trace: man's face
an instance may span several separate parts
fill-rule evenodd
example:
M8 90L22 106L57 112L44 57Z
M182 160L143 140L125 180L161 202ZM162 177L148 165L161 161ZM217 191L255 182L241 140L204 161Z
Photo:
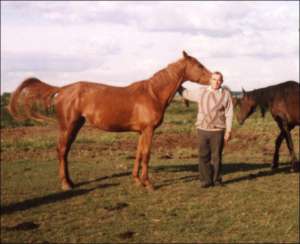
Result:
M223 82L222 81L221 75L217 74L212 74L210 81L210 84L213 89L219 89L221 86Z

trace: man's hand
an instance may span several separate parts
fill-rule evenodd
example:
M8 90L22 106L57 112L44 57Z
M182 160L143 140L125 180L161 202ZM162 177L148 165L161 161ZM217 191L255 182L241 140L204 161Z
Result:
M189 101L188 100L184 98L182 94L185 89L185 88L180 85L178 89L179 90L177 90L180 95L181 96L182 96L184 103L186 107L189 107Z
M184 89L181 85L180 85L177 91L178 91L178 92L182 97L182 93Z
M231 132L230 131L226 131L224 137L224 138L225 143L229 143L228 142L231 138Z

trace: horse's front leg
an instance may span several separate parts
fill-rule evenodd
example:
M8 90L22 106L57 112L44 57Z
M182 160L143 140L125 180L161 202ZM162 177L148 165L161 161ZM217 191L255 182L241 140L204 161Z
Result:
M290 128L285 130L285 134L286 138L285 137L287 144L290 154L292 167L291 165L291 171L293 172L297 171L297 159L294 149L294 147L292 139L290 132Z
M142 184L149 190L154 190L154 188L152 184L149 179L148 172L148 163L149 165L151 147L153 134L154 131L153 128L148 127L150 128L146 128L142 133L141 143L141 147L142 167L142 172L141 176Z
M70 149L71 143L67 142L69 141L69 134L66 132L68 131L61 131L60 134L59 142L57 148L58 155L59 161L59 178L60 176L62 190L68 190L72 189L74 185L71 179L70 179L68 167L68 158L67 160L68 153Z
M85 121L84 118L80 117L72 123L71 124L70 122L68 126L61 126L60 135L58 144L57 149L59 161L59 174L61 182L61 186L63 190L68 190L73 189L74 185L69 175L68 164L68 154L70 150L71 146L75 139L78 132L83 125Z
M139 170L141 159L142 159L141 154L142 135L140 135L138 142L137 150L136 155L136 156L132 173L133 178L134 182L137 186L141 186L143 185L139 177Z

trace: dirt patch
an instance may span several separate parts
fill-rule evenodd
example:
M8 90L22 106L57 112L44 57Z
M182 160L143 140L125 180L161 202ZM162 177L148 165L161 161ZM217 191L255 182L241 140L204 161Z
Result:
M154 137L153 146L155 148L157 148L172 149L177 147L182 148L196 148L197 146L197 137L193 135L184 133L175 133L171 134L160 134Z
M55 132L58 134L58 128L55 126L31 126L29 127L25 127L9 128L1 129L1 137L4 138L9 138L13 139L17 138L17 139L28 136L32 137L32 135L40 135L47 134Z
M170 150L176 148L197 148L197 136L193 134L183 133L165 133L161 134L154 134L152 146L154 150ZM23 127L10 129L1 129L1 138L8 138L12 140L16 140L22 138L30 137L31 139L35 135L39 137L47 136L51 135L58 136L58 128L54 126L49 126L45 127L39 126L32 127ZM76 147L78 147L82 150L92 151L93 149L97 148L98 151L115 150L132 151L136 150L137 146L137 139L124 139L120 138L120 140L116 141L109 145L102 144L98 143L84 143L76 144L76 140L75 143ZM102 133L106 133L100 130L87 126L82 129L81 134L87 133L87 134ZM237 134L234 136L241 139L247 143L250 141L256 140L258 136L248 136L245 139L245 135ZM101 139L101 134L99 135Z

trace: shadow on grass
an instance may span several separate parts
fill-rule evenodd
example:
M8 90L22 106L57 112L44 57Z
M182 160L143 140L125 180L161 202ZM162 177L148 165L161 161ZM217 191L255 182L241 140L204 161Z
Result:
M85 194L89 192L94 189L85 190L87 189L81 189L77 190L73 190L65 192L60 192L51 194L44 196L26 200L17 203L13 203L6 206L1 206L1 214L10 214L17 211L21 211L40 206L46 204L53 203L59 201L61 201L79 196Z
M234 183L246 180L254 180L257 178L262 177L275 175L281 173L290 173L290 166L286 166L279 168L275 170L271 170L271 169L267 171L260 171L256 173L243 176L242 176L232 179L225 181L224 182L225 186L227 184Z
M222 166L222 175L242 171L247 171L261 169L265 168L269 168L272 166L268 163L246 163L240 162L242 163L224 163ZM153 172L185 172L183 171L190 172L198 172L198 164L189 164L179 165L175 164L177 165L167 165L152 167Z
M90 189L74 189L69 191L53 193L45 196L35 198L22 201L23 202L14 203L7 205L1 206L1 214L10 214L18 211L22 211L27 210L31 208L38 207L45 204L49 204L68 199L74 198L88 193L96 189L101 188L105 188L118 185L120 184L102 184Z
M269 176L280 173L288 173L290 169L290 166L286 164L283 164L284 166L276 170L271 170L270 167L271 165L268 163L226 163L222 165L222 169L221 173L223 176L227 174L238 172L243 172L255 170L263 170L256 173L246 175L238 177L234 179L231 179L227 181L223 181L224 185L239 182L245 180L251 180L255 179L259 177ZM168 172L172 173L183 172L193 172L198 173L198 164L186 164L184 165L167 165L154 167L151 169L155 172ZM170 179L164 180L162 184L156 186L156 190L157 189L170 185L171 185L177 182L188 182L198 180L199 176L194 174L194 175L185 176L178 178L174 179ZM270 170L265 171L266 168Z
M108 179L117 178L125 176L131 175L131 172L121 172L123 173L119 173L113 174L109 176L103 176L92 180L86 181L81 182L76 184L76 188L77 187L89 184L100 181Z

